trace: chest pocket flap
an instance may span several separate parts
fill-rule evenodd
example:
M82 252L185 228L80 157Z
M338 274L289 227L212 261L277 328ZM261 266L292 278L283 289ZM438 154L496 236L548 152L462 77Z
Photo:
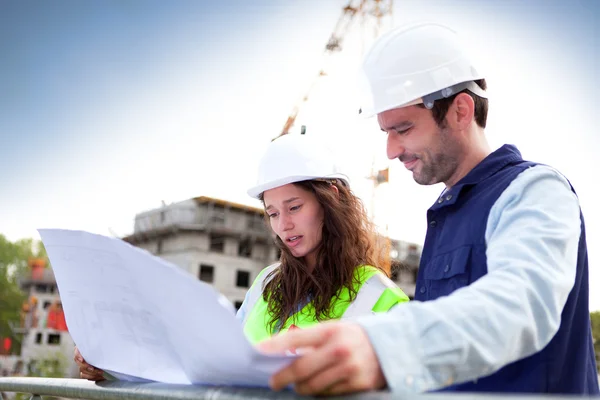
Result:
M427 299L433 299L447 295L460 288L468 285L470 270L469 266L471 257L472 247L467 245L437 256L426 266L424 273L425 284L428 288L428 292Z

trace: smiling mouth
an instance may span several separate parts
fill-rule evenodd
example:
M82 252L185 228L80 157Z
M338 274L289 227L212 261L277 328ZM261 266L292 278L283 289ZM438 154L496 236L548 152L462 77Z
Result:
M405 168L410 170L416 163L418 160L419 159L415 158L409 161L403 161Z

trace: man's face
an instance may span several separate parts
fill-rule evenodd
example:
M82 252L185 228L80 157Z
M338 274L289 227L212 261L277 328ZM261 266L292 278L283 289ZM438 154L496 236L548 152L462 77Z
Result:
M413 178L418 184L429 185L448 181L457 169L459 162L460 149L452 130L448 127L440 128L433 118L430 110L416 106L408 107L390 110L380 113L377 117L381 130L387 133L387 155L390 160L398 158L413 174Z

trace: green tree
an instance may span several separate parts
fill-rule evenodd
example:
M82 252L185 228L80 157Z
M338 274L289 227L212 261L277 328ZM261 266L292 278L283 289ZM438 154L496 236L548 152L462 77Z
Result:
M22 239L15 242L9 241L4 235L0 234L0 337L11 337L15 343L20 343L20 339L14 335L10 327L11 323L18 324L20 320L20 309L25 297L24 293L19 289L17 278L27 272L28 264L28 260L33 257L47 259L46 253L41 242L30 239Z
M597 366L600 373L600 311L590 312L590 315L594 345L594 349L595 353Z
M48 353L42 358L31 363L28 368L27 376L34 377L57 378L64 378L66 375L66 370L68 363L65 355L58 351L53 353Z

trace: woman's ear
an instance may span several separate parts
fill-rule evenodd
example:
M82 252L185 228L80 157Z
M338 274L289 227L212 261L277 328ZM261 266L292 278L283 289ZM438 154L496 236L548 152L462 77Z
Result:
M339 188L334 184L332 184L330 185L332 189L335 193L338 198L339 198Z

